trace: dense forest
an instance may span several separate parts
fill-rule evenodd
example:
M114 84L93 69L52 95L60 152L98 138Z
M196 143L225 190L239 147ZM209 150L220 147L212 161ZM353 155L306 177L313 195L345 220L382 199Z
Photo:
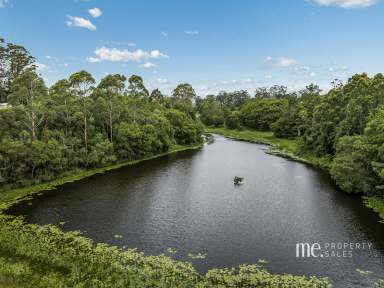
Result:
M258 88L252 98L247 91L239 91L231 93L221 92L217 95L209 95L204 99L198 98L196 102L204 125L220 127L224 125L231 129L242 129L242 127L265 131L271 131L278 137L299 140L299 154L306 155L312 155L326 159L332 176L340 187L346 192L367 195L383 196L384 178L384 76L380 73L371 78L366 74L355 74L344 84L336 79L332 84L332 89L324 94L317 85L311 84L301 91L293 92L288 92L285 86L275 86L268 88Z
M0 98L3 103L0 108L0 185L3 189L47 181L83 169L104 166L108 164L139 159L164 152L176 145L187 145L201 142L202 125L195 115L192 104L196 94L190 84L179 84L170 97L164 97L158 88L149 93L140 76L133 75L127 79L123 74L107 75L97 84L91 74L86 71L80 71L47 87L37 71L35 60L24 47L0 40Z

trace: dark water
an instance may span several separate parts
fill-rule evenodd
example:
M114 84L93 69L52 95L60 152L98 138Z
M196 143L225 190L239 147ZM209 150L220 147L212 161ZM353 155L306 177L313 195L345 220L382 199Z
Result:
M78 182L65 185L32 201L32 205L21 204L10 212L26 215L28 221L40 224L66 222L63 227L67 230L81 230L96 241L130 247L136 247L148 254L164 254L169 247L178 249L175 258L192 261L201 273L212 267L227 267L247 263L255 263L259 258L270 261L266 266L271 272L326 276L332 279L336 287L365 287L371 282L356 272L357 268L374 272L376 276L384 276L384 224L378 223L378 217L370 210L365 208L359 198L343 194L337 189L327 175L305 165L267 154L264 146L215 137L215 142L199 151L185 152L142 163L88 178ZM295 245L299 242L319 243L324 246L327 242L370 243L370 248L355 250L345 249L348 257L297 258ZM191 260L188 256L188 252L208 254L205 260ZM235 187L232 182L235 175L244 177L245 183L241 186ZM123 235L122 239L114 238L116 234ZM332 249L322 250L323 255ZM339 257L344 252L338 249Z

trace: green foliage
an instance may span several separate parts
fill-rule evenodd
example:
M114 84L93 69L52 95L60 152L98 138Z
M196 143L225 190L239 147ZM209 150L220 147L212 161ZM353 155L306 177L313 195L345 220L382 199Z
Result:
M223 125L225 120L225 116L224 111L218 101L213 100L211 101L204 101L200 108L200 113L201 121L206 125L211 126L215 126L217 127Z
M310 277L287 275L275 275L268 273L261 265L244 265L237 269L215 269L208 271L205 276L200 276L191 264L183 262L177 262L163 255L157 256L147 256L135 250L125 250L103 244L95 244L90 240L82 236L77 232L63 232L53 225L41 226L23 223L20 219L0 215L0 282L19 287L115 287L207 287L328 287L332 287L328 280ZM206 258L204 254L198 253L194 258L201 259Z
M338 141L337 148L337 152L332 164L330 172L338 185L345 191L351 193L373 194L375 191L375 178L371 176L374 174L370 161L373 157L374 153L374 147L368 143L363 136L344 136Z
M144 84L144 82L142 78L140 76L136 75L132 75L128 80L129 84L128 89L129 94L136 98L144 97L148 97L149 95L149 93Z
M17 45L10 43L6 43L4 39L0 38L0 103L8 101L8 96L11 92L13 82L24 72L28 69L33 69L37 66L33 65L35 60L23 46Z
M225 120L225 124L227 128L232 129L239 129L241 125L240 120L240 113L237 111L233 111L232 113L231 111Z
M223 91L218 94L215 98L215 100L219 102L221 106L228 110L233 110L237 109L243 105L244 103L250 99L250 96L248 92L244 90L239 90L241 91L227 92Z
M73 74L67 79L60 80L47 89L42 78L36 73L32 58L23 47L7 44L0 40L0 85L3 93L7 93L8 106L0 111L0 191L15 187L20 187L52 180L85 169L91 169L131 160L142 159L166 152L176 144L201 144L202 125L195 119L192 107L192 100L195 95L193 88L188 84L179 85L174 92L174 97L170 100L174 105L170 108L159 90L154 90L150 99L142 77L133 74L128 80L128 90L124 90L126 86L126 76L118 74L106 75L95 88L95 80L89 72L83 70ZM14 71L8 71L6 66L16 61Z
M240 110L241 120L242 124L247 127L263 131L269 131L273 123L280 118L285 108L286 110L287 103L285 100L269 99L256 99L249 101L242 106Z
M159 89L154 89L151 93L149 97L149 100L152 101L159 101L163 100L164 96Z
M187 144L196 143L202 141L200 136L203 130L203 126L201 124L197 124L185 114L183 112L173 109L172 109L167 112L167 117L169 121L174 128L174 136L178 144Z

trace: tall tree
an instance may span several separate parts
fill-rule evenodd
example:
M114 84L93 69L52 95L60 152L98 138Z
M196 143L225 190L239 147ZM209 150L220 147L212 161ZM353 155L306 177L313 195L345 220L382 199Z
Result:
M110 74L103 78L98 86L98 87L106 97L108 102L109 132L109 134L110 142L113 143L113 127L114 107L114 97L122 92L125 86L124 82L126 81L126 77L122 75L118 74L112 75Z
M149 95L149 93L144 84L143 78L137 75L132 75L128 80L129 84L128 89L129 94L130 94L133 96L138 98L143 97L148 97Z
M4 39L0 38L0 102L7 102L7 97L11 92L11 87L14 80L20 75L29 68L33 68L33 64L35 60L23 46L17 45L10 43L5 43Z
M75 93L77 94L81 102L83 110L83 123L84 139L86 158L88 154L88 135L87 128L88 130L87 123L87 112L86 97L89 96L92 90L92 86L91 85L95 83L95 80L89 72L82 70L82 71L72 74L69 79L70 84Z
M191 85L187 83L182 83L184 84L179 84L173 91L172 95L176 100L181 101L186 101L191 102L196 98L196 94L195 91Z
M37 140L37 130L39 126L40 126L44 119L44 98L46 98L47 90L43 80L37 74L32 68L27 70L17 77L12 86L12 92L9 96L9 103L16 107L25 113L26 117L24 123L30 132L31 138L32 142L33 141Z
M151 102L152 101L159 101L163 99L164 97L164 96L159 89L154 89L151 93L149 98Z
M68 80L63 79L56 82L50 89L50 93L52 100L52 113L54 114L54 118L58 118L56 122L64 122L65 130L65 135L68 136L70 135L72 120L75 109L75 105L76 97L71 93L70 88L70 84Z

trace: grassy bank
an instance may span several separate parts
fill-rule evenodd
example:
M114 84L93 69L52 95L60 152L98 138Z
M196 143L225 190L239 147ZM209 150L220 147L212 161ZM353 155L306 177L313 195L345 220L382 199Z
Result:
M298 140L278 138L274 136L272 132L266 132L246 129L242 130L233 130L221 127L217 128L209 127L205 129L207 133L212 133L222 135L229 138L255 143L259 143L271 145L269 153L305 163L321 168L328 171L332 160L329 158L320 158L313 155L298 155ZM366 206L377 212L384 223L384 199L377 197L364 197L364 202Z
M33 196L33 194L41 193L41 191L45 191L54 189L57 187L66 183L77 181L91 176L97 174L104 173L108 171L117 169L122 167L136 164L141 162L150 160L171 154L183 151L199 149L204 145L202 144L193 145L187 146L176 145L172 147L166 152L138 160L125 162L109 165L108 166L94 169L75 171L73 174L47 182L26 187L17 189L13 189L6 191L0 191L0 211L6 209L10 206L15 204L18 202L26 199Z
M78 232L64 232L58 227L51 225L42 226L25 223L22 219L7 215L0 211L0 287L10 287L14 288L35 287L54 288L67 287L113 287L192 287L288 287L332 287L326 278L285 275L275 275L268 272L261 264L245 265L231 269L212 269L205 275L198 274L192 264L173 260L168 255L152 256L146 256L142 253L132 249L126 250L104 244L96 244L91 240L83 236ZM200 148L201 144L196 146L180 146L174 147L168 152L136 161L117 164L102 168L84 171L46 183L25 188L0 192L0 205L4 209L41 191L49 190L68 182L72 182L93 175L181 151Z

